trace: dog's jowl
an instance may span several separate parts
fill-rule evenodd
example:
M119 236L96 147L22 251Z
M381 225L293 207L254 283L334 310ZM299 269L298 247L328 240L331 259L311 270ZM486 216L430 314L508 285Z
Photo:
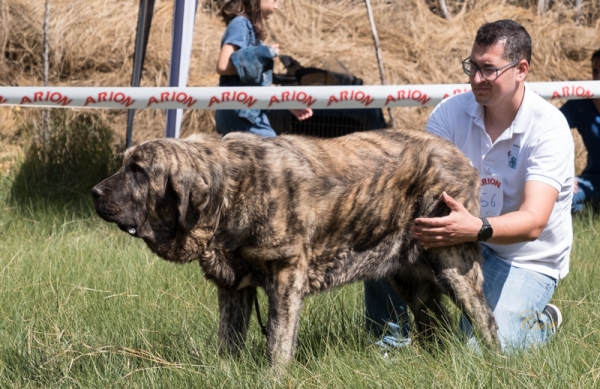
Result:
M444 190L476 216L479 212L479 175L462 153L450 143L422 131L383 130L359 133L332 139L322 139L293 136L263 138L245 133L232 133L222 138L216 135L196 135L184 140L163 139L146 142L126 151L122 169L92 189L97 214L135 237L142 238L155 253L169 261L188 262L198 260L207 277L217 285L220 315L219 339L221 351L235 353L243 346L257 286L264 288L269 302L267 332L269 356L274 364L289 361L295 353L299 314L306 295L361 280L388 277L413 312L416 327L422 339L430 338L435 327L449 322L441 301L442 294L449 295L471 321L481 337L494 347L498 346L496 322L482 294L481 254L476 242L425 251L409 232L415 218L447 215L450 211L440 198Z

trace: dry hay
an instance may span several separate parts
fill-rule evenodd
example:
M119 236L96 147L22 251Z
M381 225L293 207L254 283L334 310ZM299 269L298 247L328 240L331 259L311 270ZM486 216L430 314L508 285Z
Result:
M585 27L574 23L571 11L558 1L542 17L524 1L465 0L465 8L450 20L440 18L435 12L435 0L372 0L388 84L462 83L467 81L459 62L468 56L476 30L482 23L504 18L516 19L528 29L534 41L532 65L529 81L549 81L590 79L589 58L593 50L600 47L600 22L597 16L597 0L583 1L587 19ZM130 86L130 81L139 1L135 0L50 0L50 84L73 86ZM282 0L278 11L270 22L270 36L266 43L280 42L282 54L291 55L306 66L332 67L339 61L354 75L363 79L366 84L380 84L380 79L365 5L363 0ZM0 57L0 85L42 85L41 47L44 6L44 1L0 0L0 46L4 55ZM218 84L218 77L214 69L225 25L210 8L211 0L199 4L194 35L192 60L188 86L212 86ZM168 80L173 2L157 0L141 86L165 86ZM2 107L0 111L0 139L5 143L16 143L20 137L15 126L26 121L36 122L37 110ZM163 135L165 119L164 110L143 110L137 112L133 143ZM195 132L214 131L213 111L187 110L184 116L182 136ZM394 115L398 126L422 129L431 108L395 108ZM101 113L111 124L119 141L124 143L126 110L106 110Z

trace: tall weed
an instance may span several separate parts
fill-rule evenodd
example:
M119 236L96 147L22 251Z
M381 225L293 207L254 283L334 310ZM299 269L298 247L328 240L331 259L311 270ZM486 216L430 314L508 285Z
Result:
M25 205L37 208L41 205L44 207L51 203L55 205L89 203L89 191L94 185L114 172L118 167L117 153L113 148L113 133L109 126L95 113L79 112L68 110L51 110L50 134L46 142L39 136L33 136L24 158L13 178L9 196L9 202L16 205ZM22 132L34 135L39 132L31 126Z

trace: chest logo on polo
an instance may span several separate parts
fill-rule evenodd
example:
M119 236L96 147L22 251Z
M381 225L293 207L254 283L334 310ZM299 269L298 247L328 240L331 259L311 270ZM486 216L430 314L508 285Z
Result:
M508 153L508 164L509 168L514 169L516 169L516 167L519 155L520 150L520 146L519 145L513 144L512 151L511 149Z

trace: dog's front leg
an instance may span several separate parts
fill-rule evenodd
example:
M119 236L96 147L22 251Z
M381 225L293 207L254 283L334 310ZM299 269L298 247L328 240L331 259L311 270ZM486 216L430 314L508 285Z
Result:
M301 286L302 282L294 277L298 274L293 275L286 272L286 275L280 274L274 283L265 288L268 298L269 305L267 330L268 334L268 354L271 364L276 366L285 364L291 361L296 352L297 344L297 337L299 317L302 307L305 294Z
M218 298L220 319L218 336L219 338L219 351L221 355L225 354L238 355L244 345L252 311L252 304L256 295L256 287L247 287L237 291L232 291L221 288L218 288Z

